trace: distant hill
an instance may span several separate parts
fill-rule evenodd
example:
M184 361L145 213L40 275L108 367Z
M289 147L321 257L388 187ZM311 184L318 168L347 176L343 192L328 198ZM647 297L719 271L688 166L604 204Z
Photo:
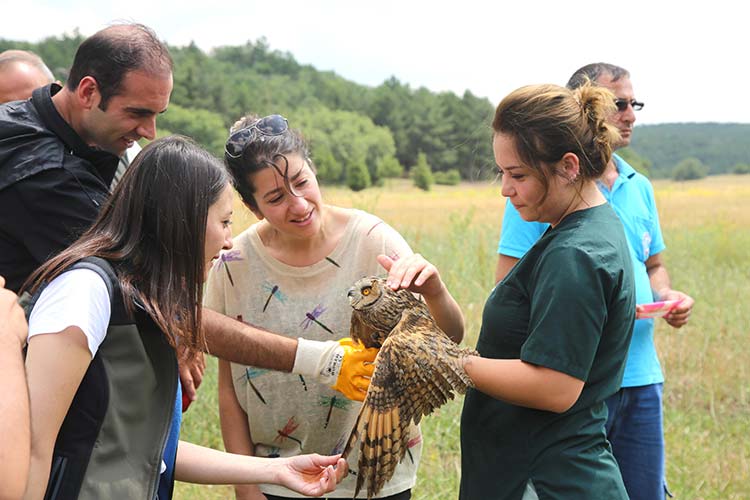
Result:
M674 124L636 125L630 149L650 163L650 177L659 178L669 177L675 165L685 158L692 157L699 159L709 170L709 175L721 174L731 172L736 164L750 164L750 124L724 123L672 123Z

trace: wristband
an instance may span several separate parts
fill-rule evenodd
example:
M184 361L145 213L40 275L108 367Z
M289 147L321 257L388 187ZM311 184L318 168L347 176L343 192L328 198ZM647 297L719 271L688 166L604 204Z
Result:
M292 373L312 377L319 382L328 385L333 385L337 380L343 360L344 354L344 349L337 341L313 341L302 338L298 338L298 344Z

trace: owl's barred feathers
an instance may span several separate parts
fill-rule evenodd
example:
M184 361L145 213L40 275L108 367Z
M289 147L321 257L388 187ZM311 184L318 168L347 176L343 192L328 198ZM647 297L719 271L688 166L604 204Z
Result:
M348 293L353 310L351 336L369 347L381 347L375 361L376 367L363 405L344 452L344 458L359 438L360 452L355 497L366 482L368 499L377 494L392 476L397 465L406 455L410 425L419 423L422 418L454 397L454 392L463 393L472 383L463 369L462 357L479 354L474 350L459 347L438 327L425 304L407 290L392 291L383 278L370 277L358 280Z

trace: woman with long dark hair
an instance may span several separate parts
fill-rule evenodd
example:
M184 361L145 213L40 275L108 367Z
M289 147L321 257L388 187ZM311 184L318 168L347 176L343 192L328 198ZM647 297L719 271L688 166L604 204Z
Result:
M307 456L275 460L233 455L178 441L179 430L179 389L175 348L179 345L191 354L205 348L206 341L201 326L202 285L211 261L232 244L230 227L233 195L230 175L219 161L184 137L169 137L150 144L137 157L92 226L73 245L46 263L29 280L33 306L29 320L29 343L26 363L32 416L32 459L27 498L64 498L170 498L174 479L191 482L232 484L259 482L277 482L306 495L319 495L333 489L346 468L338 457Z

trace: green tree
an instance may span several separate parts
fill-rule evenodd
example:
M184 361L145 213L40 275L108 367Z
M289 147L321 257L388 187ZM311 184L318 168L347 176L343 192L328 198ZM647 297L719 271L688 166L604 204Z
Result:
M356 161L348 165L347 170L347 177L346 182L348 187L354 191L360 191L370 186L371 182L368 169L364 161L360 160L361 161Z
M434 177L435 183L441 185L457 185L461 182L461 177L458 169L450 169L444 172L435 172Z
M708 173L708 170L701 161L694 157L690 157L684 159L675 166L672 173L673 179L679 181L700 179L706 177Z
M317 175L320 180L324 182L336 183L340 181L343 171L342 165L337 161L326 142L322 141L311 145L311 155L317 170Z
M377 168L379 173L382 178L391 178L400 177L403 175L404 169L403 167L394 156L385 156L381 158Z
M328 182L346 183L346 165L364 160L373 183L403 170L396 165L415 165L418 151L423 152L432 169L437 172L457 168L462 178L475 179L493 171L490 124L493 108L489 101L466 92L461 97L449 92L434 93L424 88L414 89L393 77L373 88L351 82L334 73L298 63L291 54L274 50L262 38L237 46L224 46L205 53L194 43L170 49L174 62L174 85L170 108L188 110L192 117L178 111L160 121L163 127L192 136L215 153L219 153L229 127L239 118L249 113L261 116L278 113L288 116L292 127L303 130L309 140L323 178ZM60 79L64 79L75 52L83 37L77 32L33 43L0 40L0 48L25 48L39 53ZM222 124L222 133L215 136L209 129L217 129L215 119L218 115ZM206 128L195 122L207 117L209 121ZM198 115L199 110L210 115Z
M416 165L411 170L411 175L414 185L420 189L427 191L429 191L434 180L431 168L427 161L427 157L424 153L420 152L417 157Z
M630 147L620 149L616 151L617 155L619 156L634 168L638 172L650 178L651 163L649 160L641 156Z
M733 167L732 172L733 173L739 175L743 175L750 174L750 164L744 163L738 163Z
M295 111L292 120L305 134L310 143L313 157L317 157L316 151L320 148L327 149L336 164L343 166L341 171L325 171L326 179L333 182L348 182L344 174L349 165L362 162L367 167L370 182L379 183L381 176L379 170L382 159L395 156L395 146L390 131L386 128L377 126L366 116L350 111L335 111L319 105Z
M164 128L178 134L186 135L211 152L219 157L223 156L224 145L228 134L220 115L204 109L185 108L175 104L171 104L166 112L158 116L157 120L158 128Z

